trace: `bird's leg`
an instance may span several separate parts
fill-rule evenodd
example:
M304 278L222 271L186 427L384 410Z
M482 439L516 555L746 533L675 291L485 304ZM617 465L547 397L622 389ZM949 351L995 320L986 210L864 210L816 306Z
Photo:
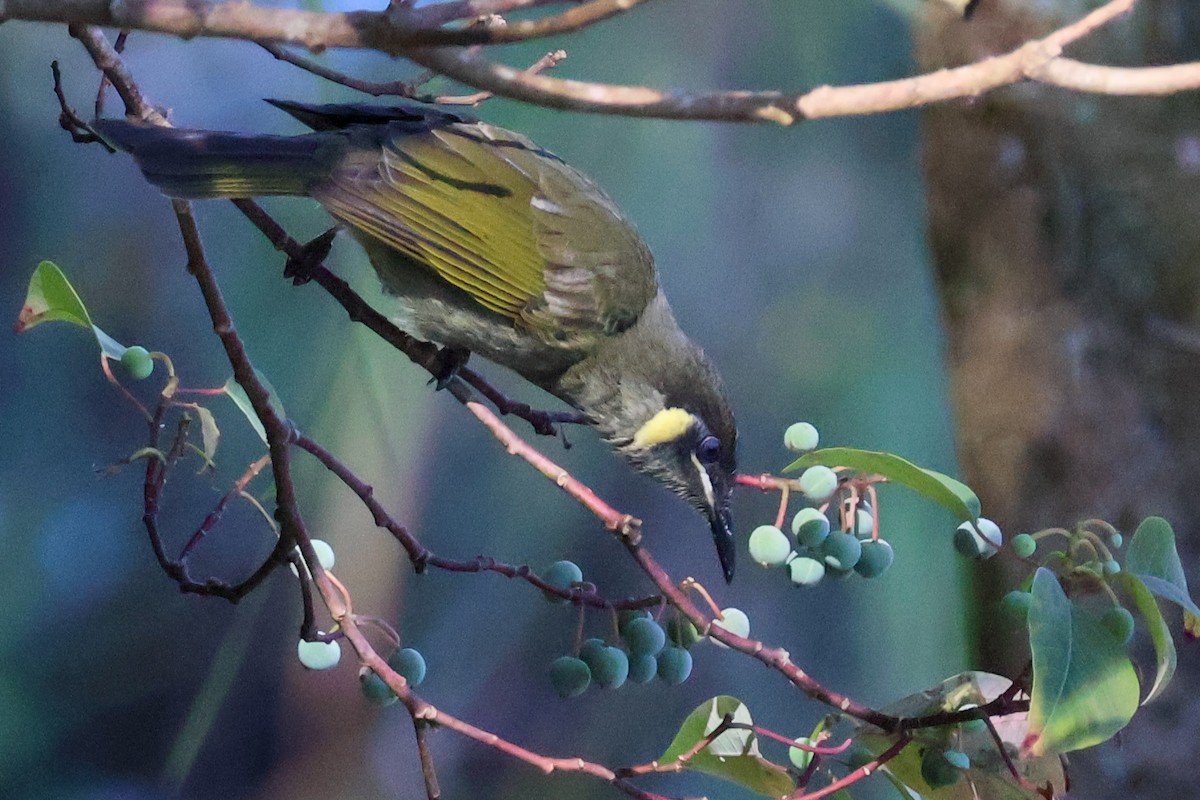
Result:
M317 266L321 265L331 250L332 242L338 231L339 227L335 226L303 245L301 254L297 256L289 256L284 268L284 277L291 280L294 286L300 286L310 281L312 277L312 270Z
M434 366L430 368L433 375L432 382L436 382L437 390L445 389L453 380L459 377L459 372L466 364L470 356L470 351L464 348L446 345L442 347L437 354Z

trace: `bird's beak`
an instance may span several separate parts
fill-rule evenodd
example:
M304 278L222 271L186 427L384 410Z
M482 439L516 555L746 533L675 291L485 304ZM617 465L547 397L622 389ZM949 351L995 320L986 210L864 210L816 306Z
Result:
M734 574L736 551L730 514L727 508L720 508L710 505L708 512L714 542L726 582L731 583Z

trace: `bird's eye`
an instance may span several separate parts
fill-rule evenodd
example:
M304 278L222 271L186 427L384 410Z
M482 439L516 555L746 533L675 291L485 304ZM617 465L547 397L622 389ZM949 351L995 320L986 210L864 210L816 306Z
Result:
M696 450L697 456L702 463L712 463L716 461L719 453L720 446L720 442L718 438L709 434L703 438L698 445Z

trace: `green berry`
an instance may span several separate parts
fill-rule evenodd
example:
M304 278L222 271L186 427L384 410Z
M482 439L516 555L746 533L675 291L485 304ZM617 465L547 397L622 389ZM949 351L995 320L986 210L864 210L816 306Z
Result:
M828 517L816 508L807 507L799 510L792 520L791 529L799 544L810 548L819 546L829 534L831 527Z
M1123 544L1123 538L1122 533L1116 532L1111 535L1110 540L1110 544L1112 548L1117 549L1121 548Z
M154 363L150 353L143 347L135 345L126 349L120 359L122 366L133 379L140 380L147 378L153 371Z
M884 573L892 564L894 560L894 552L890 543L882 539L864 541L861 546L861 554L853 569L864 578L874 578Z
M701 637L695 625L689 620L676 614L668 623L667 630L668 636L675 645L686 648L700 641Z
M379 706L388 706L397 701L397 696L378 674L371 670L367 670L360 674L360 688L364 696L372 703Z
M956 766L947 760L945 753L934 749L927 749L922 756L921 767L921 776L931 788L936 789L947 787L956 783L962 775Z
M1101 623L1117 642L1123 645L1129 642L1133 634L1135 623L1133 616L1128 610L1119 606L1109 609L1101 618Z
M564 698L576 696L584 692L591 683L592 676L591 671L587 664L579 658L564 655L556 659L551 665L550 674L551 683L560 696Z
M752 559L764 566L778 566L784 563L791 549L790 541L786 535L778 528L772 525L762 525L753 530L749 538L749 551Z
M658 665L656 657L651 655L632 655L629 660L628 677L631 682L642 684L647 683L657 675Z
M852 772L861 768L872 761L876 758L875 754L868 748L860 744L856 744L851 747L846 756L848 769Z
M1001 545L1002 535L998 526L990 520L980 517L973 526L971 522L964 522L956 529L954 537L954 544L957 550L965 556L978 559L987 559L994 555Z
M602 639L593 637L584 641L580 647L579 653L578 657L586 663L593 672L595 671L596 663L603 651L607 646L606 642Z
M596 683L603 688L618 688L624 684L628 676L630 664L627 654L620 648L612 646L607 646L601 651L594 664L589 664L589 668Z
M644 655L655 655L661 651L666 641L666 633L656 620L646 618L632 621L627 627L624 637L631 654Z
M427 669L425 659L419 651L413 648L405 648L396 651L387 660L388 665L399 674L413 687L419 686L425 680Z
M335 640L326 642L322 641L307 641L302 639L298 642L297 651L298 659L305 668L312 670L322 670L329 669L337 665L340 659L341 650L339 642Z
M861 539L867 539L871 538L874 527L874 521L872 511L868 508L860 507L855 510L852 533Z
M322 568L327 571L332 569L336 562L336 558L333 548L325 541L321 539L313 539L311 542L312 547L316 554L319 562Z
M813 756L813 752L797 747L789 747L788 754L789 760L797 770L803 771L807 769L812 760ZM799 737L794 740L795 744L810 745L811 747L812 742L808 737Z
M651 616L650 612L644 609L627 609L618 612L618 631L623 638L625 635L626 627L633 621L637 619L650 618Z
M805 452L815 449L819 442L819 434L815 426L806 422L800 422L790 425L784 432L784 446L789 450L796 452Z
M1036 550L1036 541L1030 534L1024 533L1016 535L1013 539L1011 544L1015 553L1022 558L1028 558L1032 556Z
M847 571L853 569L861 557L862 551L862 543L856 536L840 531L833 531L821 545L820 551L827 566L832 567L837 570Z
M801 475L798 482L800 491L811 500L818 503L823 502L829 498L837 488L838 482L837 474L828 466L818 465L806 469Z
M1023 625L1027 622L1029 611L1032 601L1032 593L1015 590L1006 594L1001 600L1000 605L1001 613L1006 617L1016 623Z
M713 626L722 628L743 638L749 637L750 624L747 615L738 608L731 607L722 610L720 619L714 620ZM713 638L714 643L721 647L728 646Z
M1115 575L1121 571L1121 566L1116 560L1108 560L1103 563L1103 570L1106 575Z
M550 565L541 573L541 578L550 585L562 590L568 590L583 580L582 571L575 563L568 560L561 560ZM549 602L560 604L568 602L567 600L548 592L542 593Z
M657 674L666 683L673 686L682 684L689 677L692 670L693 662L690 652L683 648L673 646L664 648L657 656Z
M982 720L968 720L965 722L959 723L959 727L967 733L978 733L988 729L988 724ZM965 711L968 709L976 709L980 707L976 704L972 703L965 703L964 705L960 705L958 711Z
M792 560L789 564L790 576L792 583L798 586L813 586L819 583L824 578L826 570L825 565L820 561L807 557L799 557Z
M963 770L969 769L971 763L968 755L964 751L951 749L944 752L943 756L949 764L958 769Z

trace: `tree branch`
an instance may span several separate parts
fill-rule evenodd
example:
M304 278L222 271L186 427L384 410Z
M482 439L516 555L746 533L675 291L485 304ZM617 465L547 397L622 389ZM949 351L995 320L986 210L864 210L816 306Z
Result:
M513 41L577 29L626 10L645 0L591 0L557 15L500 27L442 28L447 16L486 8L521 9L544 4L527 0L481 0L456 4L450 12L436 4L415 9L397 5L389 12L320 13L258 7L250 3L216 3L199 0L8 0L0 3L0 22L15 19L100 24L172 34L187 38L199 36L237 38L305 46L313 50L335 47L368 48L399 55L478 90L548 107L585 112L659 118L795 124L801 120L887 112L980 95L991 90L1029 80L1081 91L1121 94L1162 94L1200 88L1200 63L1164 67L1116 68L1085 64L1062 57L1063 48L1134 9L1138 0L1112 0L1079 20L1011 52L964 66L893 81L840 87L823 86L798 95L775 91L730 91L686 93L644 87L583 82L533 74L487 60L468 48L426 46L431 43L471 43Z

